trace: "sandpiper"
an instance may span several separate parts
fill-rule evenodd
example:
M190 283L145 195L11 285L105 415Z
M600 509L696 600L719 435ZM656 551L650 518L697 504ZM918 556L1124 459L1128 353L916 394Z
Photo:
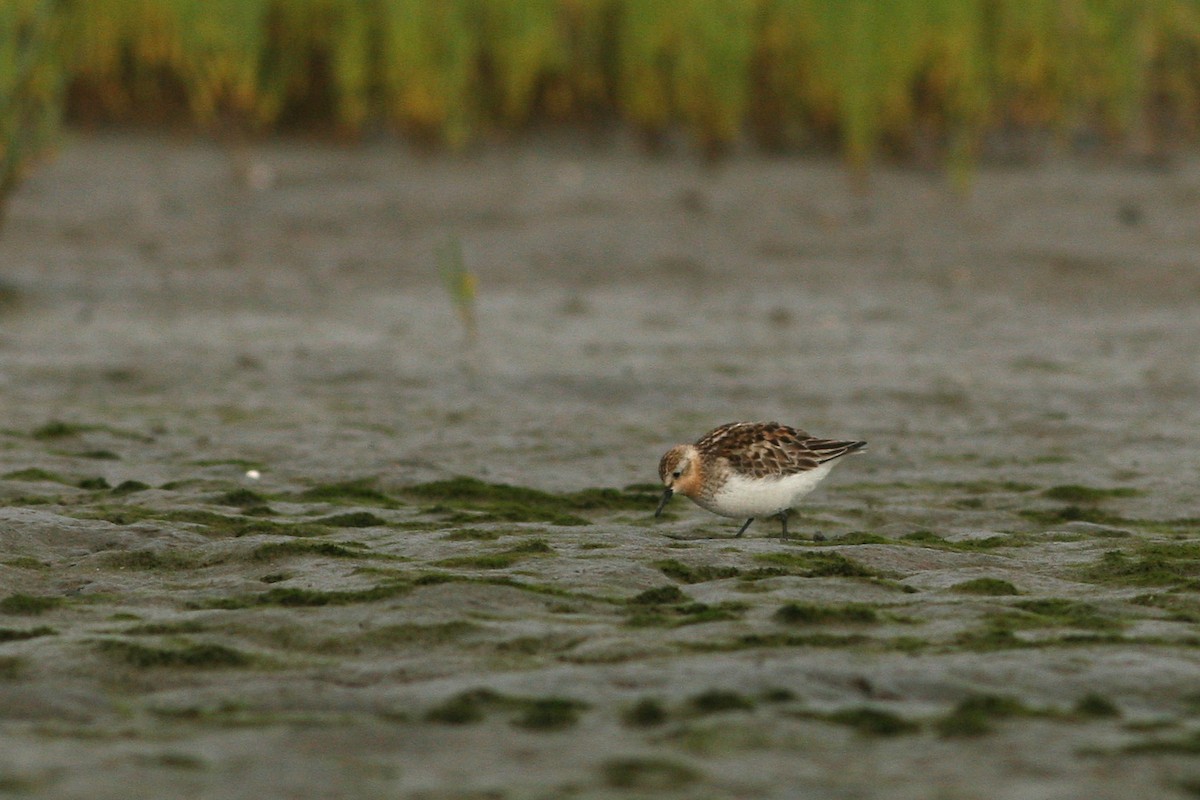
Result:
M791 510L829 473L838 457L860 450L866 441L841 441L814 437L804 431L777 423L735 422L723 425L709 432L693 444L681 444L670 449L660 460L659 475L666 489L654 515L659 516L674 493L681 493L705 509L722 516L747 519L736 535L740 538L757 516L777 516L782 522L782 538L788 538L787 520Z

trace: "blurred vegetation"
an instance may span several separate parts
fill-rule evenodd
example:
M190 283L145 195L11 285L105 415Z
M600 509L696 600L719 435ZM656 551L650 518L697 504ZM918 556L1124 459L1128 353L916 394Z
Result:
M53 125L56 70L65 69L69 119L82 124L165 124L244 134L303 127L347 137L386 128L431 146L461 147L481 137L516 133L534 126L567 124L590 129L624 122L653 147L683 133L704 154L715 155L742 141L770 150L836 150L860 170L877 157L941 159L964 171L991 140L1088 142L1103 145L1132 144L1149 153L1165 142L1194 140L1200 113L1200 0L538 0L57 0L59 26L50 24L48 0L2 0L0 11L0 118L6 164L37 148Z
M50 145L56 132L60 115L61 76L54 47L56 18L50 0L3 0L0 4L0 222L3 218L6 198L33 161Z

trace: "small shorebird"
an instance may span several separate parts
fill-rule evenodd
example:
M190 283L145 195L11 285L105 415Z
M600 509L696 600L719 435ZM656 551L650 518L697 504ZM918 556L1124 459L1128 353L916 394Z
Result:
M688 497L703 508L722 516L747 519L736 535L740 537L756 517L775 515L782 521L782 538L788 538L788 514L832 469L835 459L865 447L866 441L842 441L816 438L801 430L776 423L735 422L723 425L709 432L693 444L681 444L670 449L660 460L659 475L666 489L654 516L659 516L672 496L678 492Z

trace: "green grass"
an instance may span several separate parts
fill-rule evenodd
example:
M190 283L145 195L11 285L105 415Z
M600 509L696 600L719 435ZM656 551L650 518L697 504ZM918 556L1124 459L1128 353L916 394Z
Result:
M1200 39L1189 0L1032 5L1016 0L929 3L907 0L883 4L783 0L772 3L621 0L601 3L446 0L401 3L307 2L292 0L197 6L177 0L115 14L103 4L68 4L60 37L29 37L49 53L16 95L36 107L58 108L54 86L72 86L72 110L84 121L184 123L230 132L313 126L347 135L385 127L421 143L459 147L494 131L519 132L547 124L597 125L619 120L655 149L683 130L705 156L716 157L744 138L770 151L821 148L842 153L860 174L876 156L911 157L935 148L960 182L989 135L1007 131L1084 132L1109 144L1134 131L1151 141L1195 133L1185 125L1200 94L1191 57ZM934 399L949 405L962 404L959 392L940 393ZM30 60L12 51L12 64ZM0 83L0 98L15 93ZM17 141L42 141L28 132Z

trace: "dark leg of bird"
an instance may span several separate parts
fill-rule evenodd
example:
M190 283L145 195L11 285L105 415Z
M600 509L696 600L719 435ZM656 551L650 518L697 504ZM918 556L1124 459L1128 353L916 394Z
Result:
M746 530L754 520L754 518L750 518L745 522L739 530L734 538L741 537Z
M786 509L778 514L778 516L781 522L782 526L781 538L785 540L789 538L787 523L789 512L790 510Z

